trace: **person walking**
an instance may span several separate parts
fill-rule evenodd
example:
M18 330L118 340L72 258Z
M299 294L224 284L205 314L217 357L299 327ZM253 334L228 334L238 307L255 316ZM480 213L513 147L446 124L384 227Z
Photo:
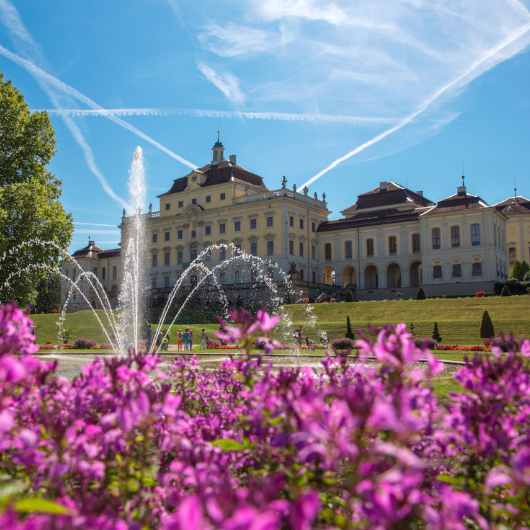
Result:
M201 341L201 350L206 350L207 348L207 342L208 336L206 332L205 333L205 328L202 328Z
M182 351L183 349L183 334L181 330L182 329L179 329L177 335L176 333L177 341L177 351Z
M187 351L189 350L190 340L190 335L187 329L186 330L183 335L182 342L183 342L184 350Z
M301 324L300 324L299 328L294 330L294 335L299 348L301 348L302 344L303 337L302 336L303 325Z

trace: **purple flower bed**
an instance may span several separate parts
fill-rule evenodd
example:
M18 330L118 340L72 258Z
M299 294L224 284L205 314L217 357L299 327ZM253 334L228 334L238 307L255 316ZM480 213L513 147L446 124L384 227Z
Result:
M425 528L431 530L477 528L524 528L530 523L530 342L524 342L519 351L472 358L455 376L466 392L454 394L447 410L441 407L431 389L430 376L443 368L428 349L417 349L404 324L384 326L375 336L358 339L359 355L375 355L381 365L348 364L349 352L322 361L323 374L304 367L273 373L271 365L258 356L226 361L216 371L204 371L195 359L176 361L164 372L158 359L131 354L127 359L97 360L83 367L80 376L70 382L59 375L56 364L37 360L28 318L13 305L0 306L0 470L2 493L0 528L23 530L91 528L117 530L152 528L167 530L223 529L232 530ZM243 311L231 315L237 326L223 326L222 340L241 344L249 352L256 340L269 350L277 346L267 335L277 321L263 311L254 317ZM429 371L411 367L418 358L429 359Z
M95 348L97 344L95 340L82 338L76 338L74 344L77 349L90 349Z

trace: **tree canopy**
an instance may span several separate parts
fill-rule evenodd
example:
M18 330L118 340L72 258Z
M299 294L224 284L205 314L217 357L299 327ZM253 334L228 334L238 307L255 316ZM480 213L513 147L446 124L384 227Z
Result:
M0 71L0 256L6 255L0 263L0 301L6 302L14 298L21 305L35 302L38 283L50 273L45 267L57 267L63 256L59 250L50 245L44 247L35 243L35 240L52 242L62 249L66 249L71 240L73 229L73 219L71 214L65 212L60 200L63 184L46 168L56 151L55 131L46 112L30 112L24 97ZM20 243L33 242L18 249Z

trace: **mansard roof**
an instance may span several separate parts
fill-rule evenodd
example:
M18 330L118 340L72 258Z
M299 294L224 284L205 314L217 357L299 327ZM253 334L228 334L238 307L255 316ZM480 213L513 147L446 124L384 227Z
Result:
M71 256L77 260L85 258L89 258L106 259L118 256L122 253L120 248L117 249L103 250L100 247L96 246L94 241L90 241L88 246L85 247L76 251Z
M261 188L264 192L269 190L264 186L262 177L252 173L246 169L236 164L231 163L229 160L224 160L217 164L209 164L195 170L207 176L201 187L206 187L214 185L227 183L233 179L234 181L257 189ZM188 185L188 177L182 177L175 180L171 189L167 192L159 196L159 197L184 191Z
M458 211L466 211L478 209L489 208L490 206L478 196L467 193L466 188L464 187L459 187L457 193L437 202L436 206L423 213L422 215L433 215L443 213L448 213Z
M509 217L511 215L530 215L530 200L526 199L527 198L520 196L512 197L505 200L494 205L494 207L505 215Z
M421 207L434 206L433 202L424 197L420 194L412 191L392 181L386 182L386 188L378 187L358 196L357 202L353 205L340 212L345 215L352 214L359 211L387 206L410 204Z

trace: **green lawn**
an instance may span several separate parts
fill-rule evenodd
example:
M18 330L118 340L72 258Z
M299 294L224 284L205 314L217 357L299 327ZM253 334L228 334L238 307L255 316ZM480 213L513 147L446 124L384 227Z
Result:
M512 329L516 336L530 336L530 296L524 296L498 297L413 300L407 301L342 303L332 304L316 304L312 306L312 312L317 318L315 326L307 325L308 321L307 304L300 304L283 306L284 310L290 313L294 325L305 324L303 333L318 341L320 331L325 329L329 338L344 337L346 330L346 317L349 316L353 328L366 332L368 323L379 324L404 322L408 324L414 323L416 337L432 337L434 322L438 323L440 333L444 344L475 345L482 343L479 332L483 311L488 310L493 322L496 336L501 331L508 333ZM448 356L450 352L439 352Z

